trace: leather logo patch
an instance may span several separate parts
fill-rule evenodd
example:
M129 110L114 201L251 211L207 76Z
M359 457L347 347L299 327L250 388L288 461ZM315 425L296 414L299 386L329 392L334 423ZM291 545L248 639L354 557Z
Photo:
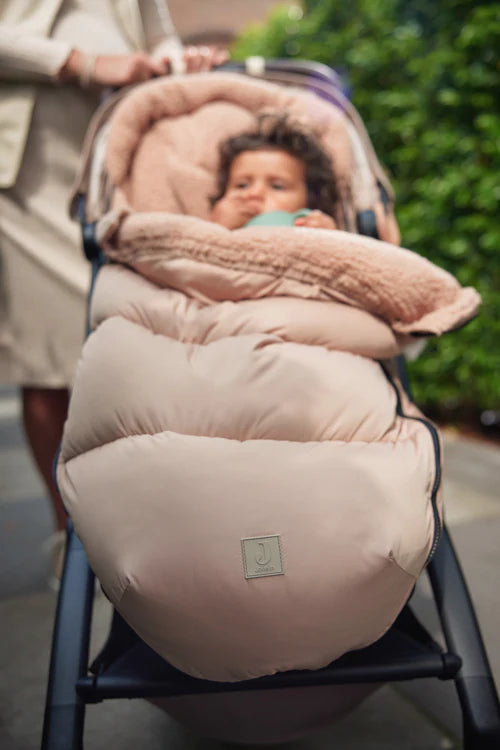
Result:
M280 539L279 535L245 538L241 539L243 563L245 576L246 579L258 577L280 575L284 574L281 551Z

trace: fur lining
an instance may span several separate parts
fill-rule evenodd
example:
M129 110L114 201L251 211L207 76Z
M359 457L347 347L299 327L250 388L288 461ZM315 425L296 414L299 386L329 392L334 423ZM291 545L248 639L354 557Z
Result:
M427 335L440 334L461 326L476 315L480 302L479 294L473 288L462 288L452 275L412 251L369 238L340 231L288 227L250 227L231 231L216 224L192 217L161 213L137 213L123 216L114 221L107 217L100 226L100 237L106 252L113 259L130 266L160 286L172 286L188 293L199 284L205 295L215 300L252 298L297 293L296 286L287 287L287 280L308 286L307 297L321 299L329 298L362 308L384 320L399 334ZM240 280L242 272L248 274L248 284L233 284L234 273ZM259 275L272 279L283 279L281 285L263 283ZM207 265L214 280L208 292L205 278ZM179 271L179 259L191 262Z

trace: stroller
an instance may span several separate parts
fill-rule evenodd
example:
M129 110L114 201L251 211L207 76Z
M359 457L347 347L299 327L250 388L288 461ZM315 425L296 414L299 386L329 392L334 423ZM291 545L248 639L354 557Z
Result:
M476 313L478 296L415 255L371 239L382 235L397 241L391 190L357 115L340 91L338 79L321 65L252 62L247 73L290 87L283 90L242 77L243 67L197 77L195 91L183 81L155 82L110 100L95 120L89 134L77 202L87 254L99 272L90 326L110 335L91 336L80 364L57 474L72 521L68 527L68 548L57 611L42 746L46 750L81 747L85 704L115 697L144 697L158 701L173 715L182 715L205 735L238 741L280 742L347 711L382 682L432 676L455 680L463 713L464 747L469 750L496 748L500 737L500 712L495 687L470 601L440 510L440 444L435 428L415 409L400 383L406 384L400 352L412 337L440 333L462 325ZM212 349L229 374L221 389L231 391L232 377L246 385L255 353L267 357L289 324L288 298L295 297L302 332L302 309L315 310L307 336L325 316L325 303L340 315L337 331L365 331L354 352L340 352L334 364L349 363L341 387L357 376L398 417L394 424L376 427L384 444L365 461L368 420L361 408L351 432L364 457L353 457L337 433L325 441L343 443L335 477L326 470L322 480L361 477L354 494L380 487L373 510L361 502L350 522L344 507L335 505L343 521L332 559L326 556L332 545L332 523L327 521L318 534L310 530L309 507L298 515L300 528L276 529L275 505L283 517L290 497L308 491L301 478L308 465L330 467L330 457L305 456L294 443L323 444L314 418L309 438L294 437L296 418L285 411L286 433L258 417L263 433L240 433L231 441L209 424L211 448L190 465L192 445L201 446L199 433L185 429L186 438L178 444L154 413L155 392L146 409L155 446L167 439L161 462L144 454L142 502L124 501L126 524L119 524L99 478L113 472L114 455L101 448L107 445L120 452L121 482L111 490L125 498L145 432L136 425L110 433L108 425L92 423L92 413L118 413L113 393L99 394L104 375L94 363L111 359L113 391L130 397L140 389L144 364L169 375L160 378L169 406L168 425L176 425L177 396L194 372L201 392L204 386L200 374L214 366L194 350L189 316L205 315L206 342L219 341L228 319L214 321L210 311L223 309L250 349ZM223 122L237 133L250 126L252 112L277 104L292 110L299 101L299 115L312 114L325 128L338 164L349 153L344 169L351 179L342 201L350 234L301 236L282 249L276 229L245 230L237 236L207 224L199 196L208 194L215 160L191 140L193 118L203 117L205 138ZM263 732L227 722L232 706L268 692L293 707L292 727L262 719ZM424 565L429 574L447 648L439 647L405 604ZM94 580L87 555L115 609L109 640L90 668L88 654ZM373 548L373 525L386 530L377 508L393 511L413 533L391 541L389 557L375 550L378 568L366 578L364 548ZM308 399L308 413L319 415L310 390L300 390L312 377L292 339L285 367L296 375L290 387L283 381L282 399ZM177 155L168 159L169 181L164 176L157 149L140 145L164 138L194 159L191 172ZM154 347L164 338L186 342L190 356L176 360L142 348L143 327ZM118 344L129 323L142 328L131 346L141 363L138 378L120 357ZM235 532L232 508L211 494L223 475L223 491L244 514L243 531ZM262 476L278 478L271 491L247 469L259 444ZM170 490L183 501L169 507L167 528L160 528L156 516ZM270 330L255 328L255 305L263 301L273 318ZM225 731L206 718L199 705L209 703L225 716ZM166 560L187 574L177 581L154 556L166 547ZM363 475L382 468L394 473L389 486L381 477L363 486ZM239 536L241 559L222 549L227 533ZM227 403L213 387L207 400L220 418ZM308 596L307 581L318 581L321 566L328 574L318 596ZM326 487L314 512L331 514L332 491ZM202 560L193 566L181 555L186 544L194 545ZM228 596L242 587L249 601L228 609ZM295 553L292 540L313 539L316 548ZM192 414L208 422L204 404L191 397ZM165 131L165 101L176 116L176 128ZM259 359L257 371L267 377L278 365ZM154 564L141 575L144 541ZM290 623L285 638L276 624L277 611ZM324 362L324 340L307 349ZM253 642L242 637L246 619L252 617ZM396 261L397 282L382 286ZM163 318L166 288L174 313ZM335 255L337 264L332 278L325 264ZM188 506L194 475L199 493ZM93 467L82 462L84 452L93 452ZM265 464L270 441L280 444ZM361 557L362 580L357 578L355 558ZM213 115L209 105L222 100L222 108ZM312 380L314 390L325 391L321 379ZM399 503L402 487L407 491L410 502ZM234 103L247 105L240 117ZM251 316L237 316L253 304ZM140 567L130 570L130 554ZM356 530L354 543L344 529ZM259 517L258 531L249 523ZM201 530L192 521L199 514ZM404 300L396 293L403 284Z

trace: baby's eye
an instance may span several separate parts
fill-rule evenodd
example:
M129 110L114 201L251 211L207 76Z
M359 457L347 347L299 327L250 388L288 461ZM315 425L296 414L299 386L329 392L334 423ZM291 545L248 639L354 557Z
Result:
M241 180L237 182L236 182L234 186L237 189L244 189L248 187L249 185L248 181Z
M280 182L273 182L272 185L272 189L275 190L284 190L286 189L286 185L284 183Z

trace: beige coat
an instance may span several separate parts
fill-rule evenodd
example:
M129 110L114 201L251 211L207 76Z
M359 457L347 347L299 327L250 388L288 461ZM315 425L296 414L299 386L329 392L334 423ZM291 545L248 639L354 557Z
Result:
M82 253L79 226L69 218L68 209L71 187L77 173L86 128L100 100L99 89L93 88L86 90L74 85L59 85L54 78L72 48L76 47L89 54L127 54L138 49L175 56L182 48L172 29L168 13L160 24L156 3L136 0L8 0L0 5L0 382L29 386L58 388L70 386L85 333L85 311L91 270Z
M70 48L67 44L50 39L50 30L64 0L4 0L0 7L0 188L11 187L14 183L20 166L29 129L32 111L36 95L36 82L53 79L70 52ZM167 43L170 54L181 49L171 22L166 4L161 25L156 2L112 0L116 16L133 48L150 50L155 54L164 47L169 23L171 37Z

